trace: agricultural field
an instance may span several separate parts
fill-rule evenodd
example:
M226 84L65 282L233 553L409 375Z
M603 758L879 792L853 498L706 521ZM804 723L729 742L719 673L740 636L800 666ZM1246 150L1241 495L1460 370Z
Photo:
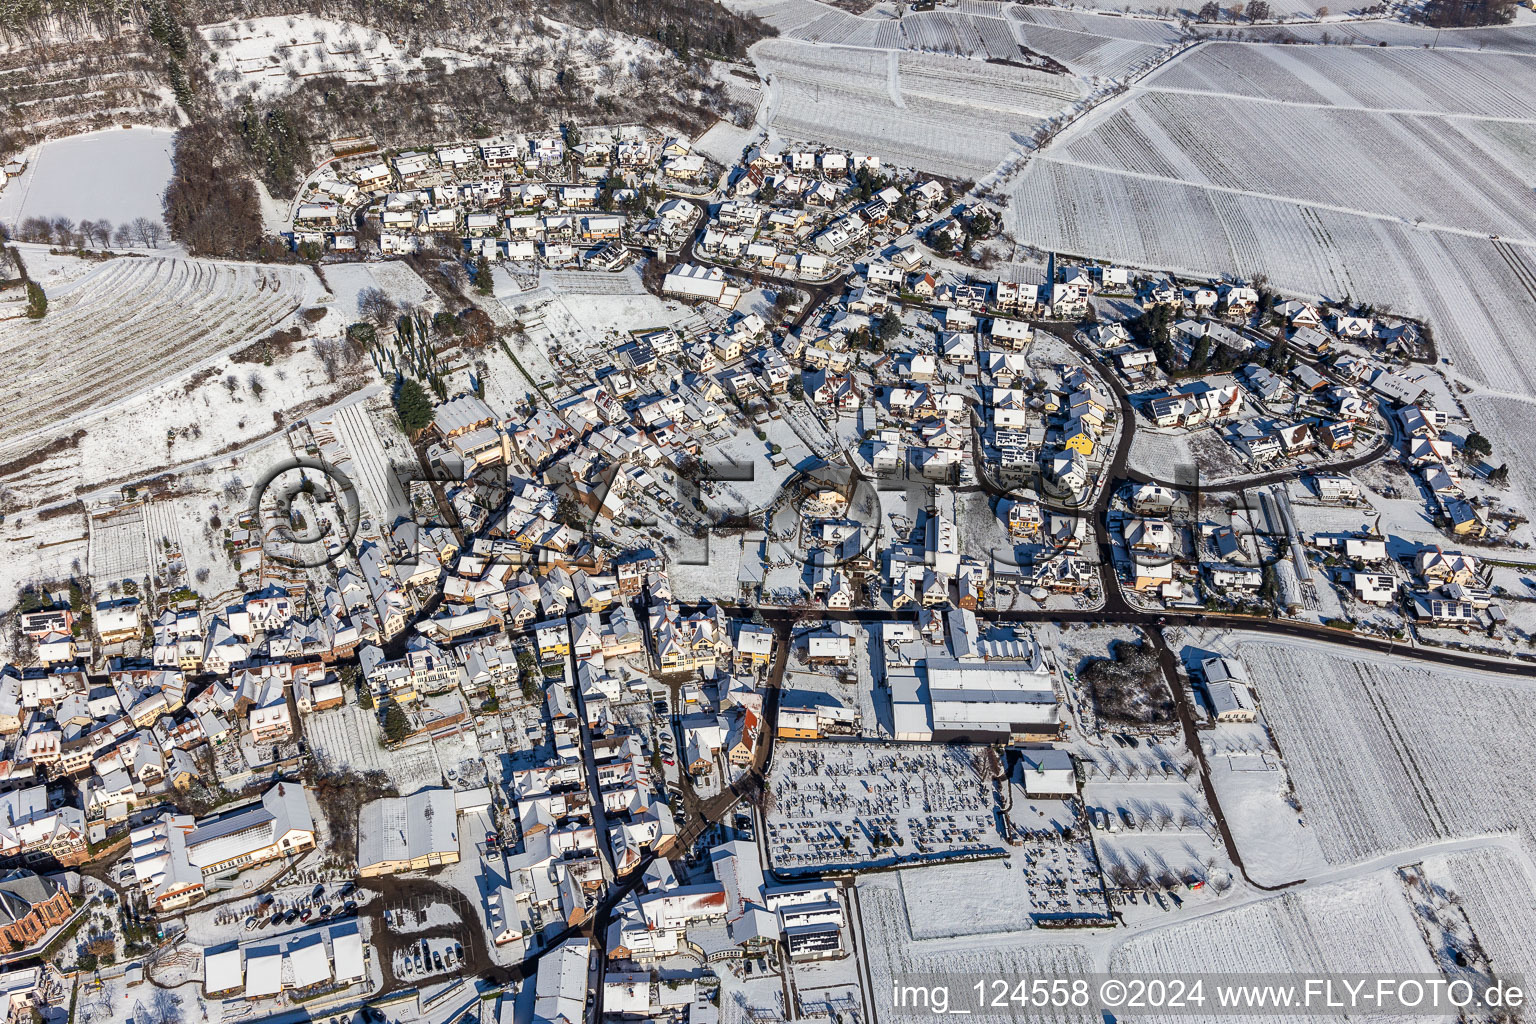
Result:
M1462 134L1460 119L1325 107L1307 108L1191 93L1145 91L1084 131L1070 133L1050 149L1048 159L1144 178L1165 179L1223 191L1259 195L1440 230L1529 239L1536 236L1536 202L1526 181L1531 169L1515 170L1479 146L1479 136ZM1522 127L1536 145L1536 121Z
M1020 937L999 934L923 939L915 938L901 888L908 882L895 880L890 875L873 875L862 878L856 890L855 917L862 927L873 992L881 995L880 1020L900 1024L934 1020L933 1014L889 1007L888 998L894 976L913 974L939 974L987 977L1002 975L1051 978L1084 974L1092 969L1090 950L1073 935L1051 936L1036 931ZM970 1014L969 1020L989 1022L1017 1020L1004 1012ZM1050 1019L1061 1021L1098 1021L1100 1016L1060 1014Z
M1456 894L1482 948L1489 955L1496 972L1529 974L1536 969L1536 937L1528 924L1536 913L1536 875L1526 850L1495 845L1477 849L1461 850L1425 858L1424 867L1431 879L1444 884Z
M1483 53L1493 52L1536 56L1536 24L1528 23L1494 27L1439 30L1429 27L1388 20L1369 19L1360 21L1284 26L1251 26L1243 31L1244 36L1255 41L1278 42L1325 43L1378 47L1384 44L1388 47L1427 48Z
M1383 971L1402 973L1434 973L1434 964L1414 925L1410 908L1394 873L1386 869L1342 882L1304 888L1211 913L1128 939L1110 956L1110 970L1118 974L1142 974L1193 969L1207 973L1275 972L1341 973ZM1184 1016L1180 1020L1230 1020L1234 1017Z
M1343 865L1440 840L1514 830L1530 845L1534 826L1509 795L1525 791L1532 768L1536 721L1530 683L1522 679L1401 663L1384 656L1345 654L1318 644L1244 638L1234 646L1255 680L1263 714L1286 761L1303 814L1330 864Z
M772 128L792 137L821 140L876 154L887 162L955 176L979 176L996 167L1046 118L1073 106L1087 94L1082 85L1069 77L938 54L832 48L783 40L768 40L753 49L760 72L771 79L766 101L767 119Z
M1210 42L1152 74L1142 84L1143 89L1174 92L1202 92L1234 99L1244 98L1331 107L1452 114L1523 120L1529 115L1521 106L1536 83L1536 67L1526 58L1503 53L1479 53L1454 50L1335 46L1319 47L1277 46Z
M12 442L91 409L115 403L284 323L300 306L317 300L324 290L309 268L228 263L189 258L125 256L107 260L58 289L48 285L50 308L44 320L0 322L0 358L8 368L12 385L0 399L0 421L7 423Z
M782 38L824 45L937 53L993 61L1031 62L1033 53L1058 61L1073 73L1092 77L1119 78L1139 69L1181 38L1176 25L1165 21L1136 20L1051 8L977 1L935 11L912 11L895 20L880 8L859 16L812 0L732 0L732 9L757 15L778 30Z
M1267 274L1271 283L1288 292L1368 302L1430 320L1439 348L1473 382L1530 394L1536 389L1536 372L1506 342L1526 329L1536 296L1536 249L1466 234L1416 229L1395 220L1237 191L1196 186L1161 177L1138 177L1107 170L1037 158L1012 184L1012 199L1004 220L1018 241L1069 253L1089 253L1146 267L1206 276ZM1529 495L1532 470L1512 467L1512 479Z
M1094 111L1056 139L1013 180L1007 225L1022 243L1195 273L1267 274L1274 286L1297 294L1361 300L1431 320L1441 350L1474 382L1519 381L1530 394L1536 378L1504 342L1528 320L1536 295L1536 197L1532 193L1536 124L1522 100L1533 73L1528 62L1501 52L1204 43L1165 65L1123 97ZM1510 39L1525 40L1524 30L1511 29Z
M1068 9L1050 6L1013 4L1006 7L1006 15L1024 31L1023 41L1033 49L1040 49L1031 42L1030 32L1045 28L1108 39L1116 39L1164 48L1177 44L1184 37L1177 23L1164 20L1126 18L1095 13L1088 9ZM1063 59L1047 49L1049 55Z

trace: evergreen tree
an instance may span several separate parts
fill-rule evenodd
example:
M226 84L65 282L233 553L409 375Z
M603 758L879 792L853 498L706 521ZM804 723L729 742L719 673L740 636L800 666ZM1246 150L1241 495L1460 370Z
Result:
M433 412L433 405L420 383L413 379L407 377L402 379L395 395L395 406L403 429L414 438L432 422Z
M26 316L31 319L41 319L46 315L48 308L48 300L45 292L42 287L35 282L28 281L26 287L28 301L27 303Z

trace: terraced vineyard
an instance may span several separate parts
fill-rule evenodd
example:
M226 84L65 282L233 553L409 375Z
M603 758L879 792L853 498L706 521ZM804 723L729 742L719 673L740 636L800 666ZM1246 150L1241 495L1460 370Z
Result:
M937 54L839 48L778 39L759 44L753 53L761 70L771 78L768 106L772 126L791 138L824 141L880 156L888 162L958 177L978 177L1000 164L1044 118L1074 104L1085 94L1082 86L1070 77Z
M186 370L226 348L234 347L280 324L302 304L321 295L320 284L308 268L225 263L172 257L122 257L107 261L51 296L49 313L42 321L11 320L0 324L0 360L8 369L10 386L0 396L0 421L7 425L9 443L87 410L113 403Z

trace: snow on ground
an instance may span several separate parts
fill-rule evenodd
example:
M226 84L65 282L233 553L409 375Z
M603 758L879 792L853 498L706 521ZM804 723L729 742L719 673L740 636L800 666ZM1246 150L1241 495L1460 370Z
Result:
M340 707L312 713L305 718L305 735L317 758L335 769L350 768L359 772L387 770L392 758L387 757L374 712L358 707L349 694L347 702Z
M356 84L386 86L439 60L446 71L498 66L512 55L556 37L574 50L588 52L606 46L606 60L626 69L641 59L658 59L663 51L655 43L622 33L573 27L540 18L540 25L500 24L495 31L434 33L433 44L412 51L380 30L353 23L295 13L276 16L240 19L201 26L198 30L212 53L211 77L223 102L232 105L249 96L259 101L283 96L303 85L306 79L334 75ZM582 60L574 71L596 83L599 60Z
M28 216L67 217L74 221L107 219L118 225L143 216L159 224L162 220L162 195L172 174L173 131L161 128L136 127L108 129L42 143L25 155L29 162L23 174L0 187L0 223L13 227Z
M1536 722L1530 681L1520 678L1421 665L1309 641L1283 641L1246 636L1199 642L1198 646L1235 652L1255 679L1261 710L1289 769L1308 829L1316 832L1324 857L1333 865L1347 864L1400 848L1450 838L1516 830L1528 845L1535 833L1515 795L1525 792L1532 769Z
M288 323L297 308L315 302L325 293L309 267L241 264L165 256L123 256L107 260L57 289L49 288L50 309L41 321L13 320L0 323L0 360L7 368L11 385L0 397L0 419L10 427L2 455L13 452L34 433L89 410L112 406ZM241 383L259 367L240 367ZM82 476L86 480L109 479L116 473ZM238 433L216 433L222 445ZM141 446L145 436L135 431L132 440ZM24 258L37 250L23 244ZM266 383L278 384L271 372Z
M295 89L306 76L337 75L347 81L378 85L389 70L402 64L402 54L384 32L360 25L303 15L288 15L237 20L202 26L197 29L212 50L213 64L211 75L226 103L248 94L257 99L269 99Z
M1086 91L1072 78L960 57L884 50L853 49L775 38L753 46L753 60L768 81L763 114L774 133L849 147L876 155L888 163L959 177L976 177L996 167L1043 119L1077 103Z
M1290 892L1131 938L1116 950L1109 965L1116 973L1131 974L1194 970L1211 973L1270 972L1352 973L1359 972L1434 973L1434 965L1414 923L1411 910L1393 872L1379 871L1348 881ZM1176 1019L1230 1022L1248 1017L1182 1016ZM1158 1020L1162 1017L1138 1015L1138 1020ZM1305 1019L1337 1019L1320 1015Z
M1506 89L1471 90L1495 106L1465 112L1466 87L1452 84L1461 74L1496 75L1499 64L1464 66L1484 55L1340 57L1324 46L1300 58L1301 48L1209 43L1192 49L1119 99L1103 105L1051 142L1013 181L1006 226L1023 243L1193 274L1267 274L1274 287L1306 296L1350 297L1430 319L1442 352L1472 379L1536 392L1536 373L1507 344L1530 321L1536 261L1536 202L1530 190L1535 124L1522 104L1500 100ZM1355 94L1345 89L1375 89L1343 74L1358 61L1381 61L1391 75L1425 78L1415 89ZM1288 157L1275 140L1293 139L1305 149ZM1481 35L1520 41L1520 28ZM1231 98L1226 93L1246 89L1265 98ZM1205 78L1180 78L1192 64ZM1269 68L1262 78L1248 76L1248 67ZM1406 104L1399 113L1370 104ZM1514 74L1509 88L1518 90L1523 74ZM1525 488L1530 472L1515 474Z
M1216 794L1249 876L1263 885L1283 884L1328 869L1315 828L1309 827L1287 798L1290 788L1288 773L1259 726L1221 725L1203 741Z
M914 937L902 889L907 883L905 871L900 878L890 874L864 876L858 884L855 917L862 930L861 941L866 956L880 1021L901 1024L935 1019L930 1011L892 1007L890 996L894 977L917 973L984 977L1007 976L1055 978L1086 974L1092 966L1084 932L1048 933L1038 929L1021 936L1000 933L950 938L920 939ZM966 1019L990 1022L1018 1019L1003 1011L993 1014L974 1013ZM1056 1020L1100 1020L1098 1016L1059 1015Z
M325 281L330 293L329 305L348 325L361 319L358 307L358 296L365 290L380 289L403 308L418 306L433 312L437 307L436 296L410 265L402 261L391 260L371 263L344 263L326 266L324 270Z
M224 532L248 505L251 488L266 469L291 455L280 425L331 397L344 396L336 415L359 414L378 386L346 395L355 384L342 382L327 388L311 353L302 352L271 366L222 364L217 369L236 371L198 383L176 383L147 393L114 410L79 420L80 438L35 463L0 475L11 508L0 535L0 607L9 606L18 588L32 581L62 579L74 573L73 561L101 580L145 577L144 569L181 555L189 584L206 596L223 593L235 585L236 571L224 549ZM136 528L123 532L100 520L88 553L65 541L86 535L86 520L80 511L63 508L83 494L88 504L117 499L120 485L161 476ZM259 396L250 389L252 378L266 382ZM371 477L358 473L364 494ZM224 379L237 382L233 391L223 385Z
M1459 898L1459 905L1466 914L1481 945L1500 974L1529 973L1536 968L1536 936L1529 924L1536 917L1536 870L1523 850L1491 846L1486 848L1438 854L1424 859L1424 867L1433 880L1445 883Z
M1031 835L1021 846L1008 848L1005 856L960 863L929 865L897 871L909 931L914 939L924 939L1021 933L1032 929L1037 919L1076 916L1107 919L1108 908L1092 847L1081 832L1074 839L1064 839L1054 830ZM1060 814L1059 824L1069 827L1075 823L1068 814Z
M710 127L694 144L694 151L701 153L722 166L730 167L739 162L746 147L762 135L756 127L741 128L722 118Z

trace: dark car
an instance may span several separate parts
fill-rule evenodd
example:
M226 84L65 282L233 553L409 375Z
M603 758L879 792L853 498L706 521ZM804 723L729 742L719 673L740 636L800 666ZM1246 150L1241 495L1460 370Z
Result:
M295 922L300 917L300 912L295 909L293 910L289 910L284 917L284 923L290 924Z
M280 911L272 916L269 923L275 927L283 922L284 916Z
M355 901L349 900L342 905L342 912L348 914L355 913L358 905Z
M432 956L433 965L436 970L441 971L445 969L441 955L438 953L434 952Z

